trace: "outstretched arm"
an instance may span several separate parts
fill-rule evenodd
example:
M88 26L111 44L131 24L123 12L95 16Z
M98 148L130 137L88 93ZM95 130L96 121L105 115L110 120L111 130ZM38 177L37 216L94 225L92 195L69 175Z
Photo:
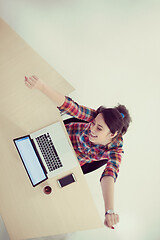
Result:
M105 208L105 212L107 212L109 210L114 210L114 178L110 176L106 176L102 178L101 183L102 190L104 201ZM113 225L118 223L119 221L119 215L117 214L107 214L105 217L104 224L108 227L113 229Z
M25 85L31 89L38 89L53 101L61 112L65 112L65 113L80 119L84 120L88 122L92 121L96 115L96 111L93 109L80 105L72 100L72 99L63 95L52 89L40 79L36 76L34 75L30 77L25 77Z
M41 79L34 75L30 77L25 77L25 83L28 88L32 89L36 89L40 91L52 100L56 105L58 107L62 106L65 100L65 96L59 93L53 89L49 88L47 84L42 81Z

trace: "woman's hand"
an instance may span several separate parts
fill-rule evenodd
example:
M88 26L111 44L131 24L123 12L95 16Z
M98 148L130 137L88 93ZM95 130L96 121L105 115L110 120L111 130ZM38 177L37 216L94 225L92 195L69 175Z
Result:
M58 108L59 107L62 106L65 101L65 96L62 94L58 92L53 89L52 90L49 86L36 76L34 75L30 76L32 77L26 77L25 75L25 84L28 88L33 89L37 89L39 90L54 102Z
M43 81L36 76L34 75L30 76L32 77L26 77L25 75L25 84L28 88L33 89L35 89L42 90L44 85Z
M114 229L113 225L117 224L119 221L119 215L114 213L112 214L106 214L104 222L104 226L105 225L110 228L113 229Z

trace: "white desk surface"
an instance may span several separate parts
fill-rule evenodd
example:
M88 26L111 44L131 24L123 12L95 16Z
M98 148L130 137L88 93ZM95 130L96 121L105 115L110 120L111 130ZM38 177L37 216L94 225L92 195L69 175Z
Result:
M57 177L50 179L34 188L32 186L25 171L12 140L17 137L27 134L58 121L62 121L60 115L56 107L53 103L39 92L35 90L31 92L24 84L24 76L29 75L36 74L40 77L56 90L66 95L73 91L73 87L49 65L10 28L1 18L0 21L0 77L1 81L0 94L0 143L1 147L0 151L1 155L0 160L0 214L5 224L11 240L16 240L60 234L94 228L99 228L103 226L82 172L79 165L72 170L58 176L58 178L64 176L73 171L78 181L61 189L57 183ZM51 186L53 190L50 195L46 195L41 191L46 184Z

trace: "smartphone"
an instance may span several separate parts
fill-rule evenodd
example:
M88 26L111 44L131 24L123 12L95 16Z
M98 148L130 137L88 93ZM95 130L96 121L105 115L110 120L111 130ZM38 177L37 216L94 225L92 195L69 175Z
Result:
M72 183L76 181L76 179L73 173L71 174L70 174L62 178L57 180L58 183L60 187L63 187Z

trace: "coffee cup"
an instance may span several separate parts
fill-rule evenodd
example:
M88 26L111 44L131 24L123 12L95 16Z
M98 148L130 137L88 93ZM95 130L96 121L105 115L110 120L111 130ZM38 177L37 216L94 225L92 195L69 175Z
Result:
M44 186L43 191L44 193L48 195L52 192L52 188L51 187L47 185L48 186Z

